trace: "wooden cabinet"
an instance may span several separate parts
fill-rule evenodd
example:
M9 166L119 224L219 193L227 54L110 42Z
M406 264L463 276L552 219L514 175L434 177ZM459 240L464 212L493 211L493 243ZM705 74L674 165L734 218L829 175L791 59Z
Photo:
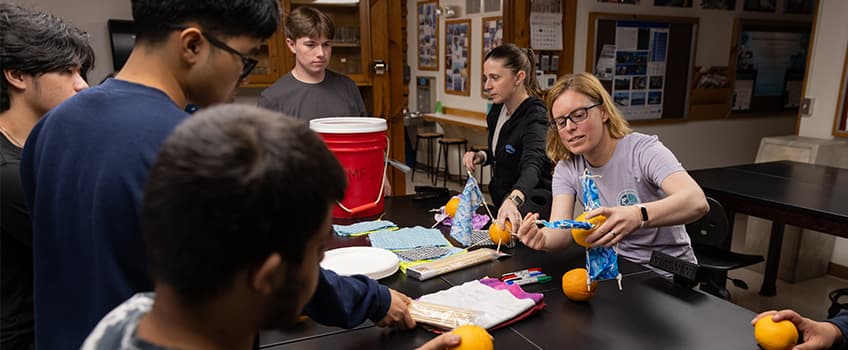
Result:
M269 86L288 71L283 64L284 34L279 28L278 31L265 43L260 48L259 52L255 57L258 62L256 67L247 78L246 87L265 87Z

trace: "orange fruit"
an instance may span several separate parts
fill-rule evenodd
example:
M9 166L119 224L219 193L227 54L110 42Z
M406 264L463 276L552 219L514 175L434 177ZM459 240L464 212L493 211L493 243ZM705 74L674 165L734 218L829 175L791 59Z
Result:
M584 247L589 248L590 246L586 241L587 236L591 234L597 227L601 225L606 221L606 217L602 215L598 215L593 217L589 220L585 219L587 212L583 212L574 220L579 221L587 221L593 225L593 228L588 230L575 228L570 230L575 243Z
M512 236L511 234L512 226L509 221L505 221L505 229L501 229L498 223L492 222L489 228L489 234L492 241L496 244L508 244L511 240Z
M451 217L454 217L460 201L459 197L453 197L446 203L445 208L445 214Z
M754 331L754 336L758 344L765 350L785 350L792 349L796 344L798 336L798 332L796 327L791 321L787 320L776 322L772 320L773 315L769 315L759 319L755 324Z
M593 281L588 287L586 283L588 277L588 273L586 269L582 268L575 268L565 273L562 278L562 288L564 293L570 300L582 302L590 300L597 289L598 281Z
M464 350L491 350L494 348L492 336L483 328L475 325L464 325L454 329L451 333L458 334L461 338L461 342L458 346L449 348L451 349Z

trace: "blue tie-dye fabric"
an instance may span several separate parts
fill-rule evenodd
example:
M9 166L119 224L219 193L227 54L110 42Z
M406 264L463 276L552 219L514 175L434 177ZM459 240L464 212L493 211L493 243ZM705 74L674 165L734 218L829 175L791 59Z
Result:
M587 230L592 228L592 224L588 222L584 221L579 221L565 219L552 222L549 222L545 220L538 220L537 222L547 228L562 229L570 229L572 228L585 229Z
M595 247L587 250L586 261L586 266L590 280L603 280L620 278L617 261L617 253L613 248L601 247ZM587 167L581 179L582 189L582 197L586 212L600 207L599 195L596 183L593 176Z

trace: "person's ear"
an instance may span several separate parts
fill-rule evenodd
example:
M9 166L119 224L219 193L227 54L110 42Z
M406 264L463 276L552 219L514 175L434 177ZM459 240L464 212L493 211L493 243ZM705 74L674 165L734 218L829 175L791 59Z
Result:
M516 79L515 86L520 86L526 78L526 72L520 69L516 75Z
M195 63L200 56L199 54L204 45L204 41L200 32L197 28L187 28L179 33L180 50L184 59L190 63Z
M26 90L27 84L24 75L26 74L21 71L14 69L4 69L3 72L5 78L9 85L19 90Z
M287 47L288 47L292 54L296 54L296 49L295 51L296 46L296 42L293 40L289 38L286 38L285 40Z
M285 279L286 265L279 253L276 252L271 254L255 269L250 281L252 288L259 293L264 295L268 295L272 294L276 286L280 285L280 281Z

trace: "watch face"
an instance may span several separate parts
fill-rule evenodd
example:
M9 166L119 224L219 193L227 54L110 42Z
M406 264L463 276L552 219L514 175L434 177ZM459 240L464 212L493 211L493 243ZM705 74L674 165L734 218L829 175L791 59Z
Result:
M646 209L643 205L640 209L642 217L642 221L648 221L648 214Z

